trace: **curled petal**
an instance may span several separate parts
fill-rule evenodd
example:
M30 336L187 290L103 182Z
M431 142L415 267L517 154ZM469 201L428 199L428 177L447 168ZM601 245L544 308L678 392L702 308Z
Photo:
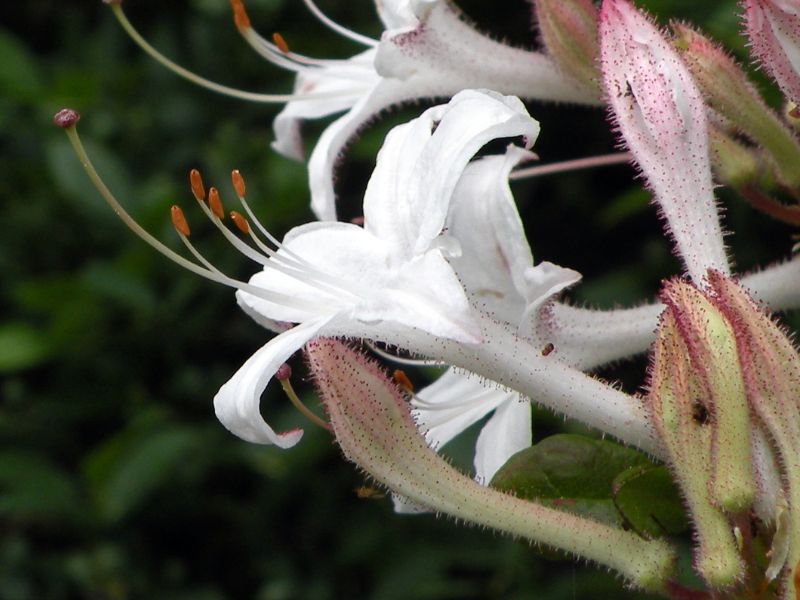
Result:
M273 444L284 449L292 447L300 441L304 432L299 429L277 433L265 422L260 412L260 401L261 395L278 368L295 352L316 335L329 320L317 319L297 326L277 336L256 352L219 391L214 399L215 412L219 420L226 428L239 437L250 442L264 444Z
M531 409L529 401L521 398L517 393L513 397L499 405L492 416L483 428L478 437L474 462L476 471L476 479L486 484L491 481L495 473L516 453L531 446L532 438Z

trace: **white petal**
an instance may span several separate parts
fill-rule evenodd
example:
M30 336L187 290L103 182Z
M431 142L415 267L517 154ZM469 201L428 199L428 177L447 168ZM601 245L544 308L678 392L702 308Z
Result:
M260 398L269 381L280 366L296 351L317 334L322 327L327 323L329 319L317 319L297 326L277 336L256 352L219 391L214 399L215 412L219 420L226 428L239 437L249 442L276 445L282 448L293 447L301 438L304 432L299 429L277 433L265 422L260 413Z
M516 393L503 391L495 387L487 387L476 378L471 378L450 369L432 384L419 391L416 398L412 402L412 412L429 445L435 449L439 449L456 436L478 421L501 404L518 395Z
M545 261L534 267L527 269L524 274L527 285L526 295L527 305L520 324L520 334L526 336L535 332L540 309L562 291L578 282L582 277L579 272Z
M320 118L349 109L365 96L377 85L379 78L372 65L376 49L370 49L349 59L341 61L330 61L320 68L306 70L299 73L295 82L294 93L298 95L299 99L288 102L272 123L276 139L271 144L272 148L285 156L299 160L304 158L303 147L300 131L300 120ZM306 99L302 97L307 94L327 96L314 99Z
M516 393L513 398L509 399L498 406L494 414L485 425L478 437L474 462L476 473L476 480L485 485L489 483L497 471L516 453L531 446L532 438L531 411L530 401L521 399Z
M508 182L508 175L512 167L532 156L528 151L514 146L509 146L505 155L484 157L467 166L456 188L447 220L448 233L459 240L463 254L457 258L451 258L450 262L470 295L471 301L496 318L517 325L524 308L524 301L527 285L524 276L525 270L531 267L533 260Z

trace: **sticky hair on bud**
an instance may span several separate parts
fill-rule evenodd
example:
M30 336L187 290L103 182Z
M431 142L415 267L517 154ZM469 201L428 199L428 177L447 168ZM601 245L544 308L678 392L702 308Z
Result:
M280 381L284 381L289 379L292 374L292 369L288 363L283 363L277 370L275 374L275 378Z
M208 199L208 203L209 207L214 215L220 220L224 220L224 211L223 207L218 191L214 186L209 189Z
M414 393L414 388L412 383L404 372L403 370L397 369L393 372L392 376L394 383L404 391L408 393Z
M234 20L237 29L242 30L251 28L251 23L241 0L230 0L230 5L233 12Z
M275 31L272 36L273 42L282 53L287 54L290 52L289 46L281 34Z
M189 176L191 190L195 198L199 201L204 201L206 196L204 185L199 170L195 169L191 169Z
M173 205L170 210L171 212L171 221L176 231L181 235L185 237L189 237L191 232L184 214L181 208L177 205Z
M245 183L243 177L238 169L236 169L231 172L231 176L232 184L236 193L239 198L245 197L246 193L246 188Z
M233 222L238 229L244 234L248 235L250 231L249 223L246 218L236 211L230 211L230 217Z
M78 112L72 109L64 108L56 113L53 117L53 123L57 126L63 129L67 129L74 126L80 119L80 116Z

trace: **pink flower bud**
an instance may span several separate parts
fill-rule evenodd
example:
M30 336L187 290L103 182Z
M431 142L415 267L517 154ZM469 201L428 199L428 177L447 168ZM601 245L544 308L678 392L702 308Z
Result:
M728 273L728 262L723 243L711 177L705 104L691 74L669 42L647 16L639 12L626 0L603 0L600 13L600 48L603 79L612 118L649 184L688 271L695 281L700 282L709 268Z
M792 0L744 0L744 17L746 30L754 54L767 71L776 81L786 96L794 102L800 102L800 3Z

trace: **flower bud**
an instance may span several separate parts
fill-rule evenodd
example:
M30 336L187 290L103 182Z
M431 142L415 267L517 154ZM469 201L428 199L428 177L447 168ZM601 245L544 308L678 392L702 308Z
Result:
M337 440L345 455L380 483L415 503L461 520L488 527L575 554L615 569L635 585L650 589L660 589L672 572L674 556L668 545L660 540L646 541L634 533L521 499L481 485L455 469L428 446L412 420L408 404L402 391L374 362L341 342L330 339L317 339L306 346L309 367L326 409Z
M789 100L800 103L800 4L783 0L744 0L744 18L746 31L751 43L753 53L769 74L773 77Z
M647 400L654 424L664 444L670 465L683 492L697 532L696 567L710 586L717 588L731 585L741 578L744 568L732 530L731 524L723 511L737 513L747 510L754 499L755 487L751 463L749 415L733 329L719 309L704 294L691 284L675 281L666 284L662 297L666 305L658 332L651 371L650 390Z
M600 50L604 84L613 119L653 191L689 273L695 281L700 282L709 268L727 272L728 266L713 190L709 158L706 110L702 97L690 73L674 49L648 17L638 11L626 0L604 0L600 12Z
M676 45L710 106L732 122L735 127L765 149L779 179L790 188L800 188L800 146L790 130L764 102L743 71L721 47L687 25L675 23L673 28L677 37Z
M588 88L594 90L599 98L600 94L600 74L597 68L598 52L597 28L598 14L591 0L534 0L534 10L542 40L547 52L564 72Z

